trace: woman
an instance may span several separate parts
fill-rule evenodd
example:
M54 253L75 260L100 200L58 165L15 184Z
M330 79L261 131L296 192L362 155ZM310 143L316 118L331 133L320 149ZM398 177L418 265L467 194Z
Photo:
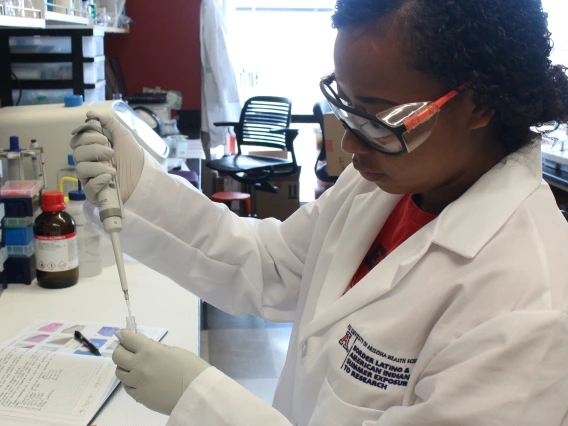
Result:
M547 185L542 182L539 143L530 127L553 121L568 122L568 79L563 68L550 63L551 42L540 0L339 0L333 20L338 33L335 51L335 73L321 81L322 91L347 129L341 147L353 156L353 164L321 199L302 208L287 221L242 219L162 171L121 125L108 116L99 118L114 137L117 172L128 215L122 235L127 253L168 276L203 299L232 314L249 313L274 321L294 321L288 355L272 409L188 351L167 347L123 330L118 334L122 344L114 353L118 376L135 399L153 409L171 415L171 425L338 425L393 426L564 425L568 409L568 228ZM90 201L116 171L95 161L113 156L97 134L85 134L72 140L77 167Z

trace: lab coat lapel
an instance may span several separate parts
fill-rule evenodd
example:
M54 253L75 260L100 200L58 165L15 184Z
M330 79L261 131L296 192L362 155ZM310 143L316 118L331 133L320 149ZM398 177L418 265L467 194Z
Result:
M319 295L314 319L324 314L328 308L342 297L360 264L382 227L394 208L400 200L401 196L388 194L378 189L372 192L356 196L351 207L338 243Z
M362 242L368 243L362 251L357 247L350 247L350 249L357 253L357 261L350 263L343 268L332 267L330 271L329 284L324 287L326 295L322 294L322 301L318 306L315 318L307 326L301 334L300 339L304 339L356 311L385 294L397 285L425 254L432 243L436 221L430 223L411 237L380 263L351 290L347 294L343 295L350 281L369 247L400 198L397 198L389 208L384 208L388 212L385 217L381 217L381 223L376 232L371 235L358 235ZM355 233L351 233L353 240L357 237ZM340 255L339 249L334 258ZM365 224L357 220L364 228ZM366 228L370 234L370 227ZM351 259L355 260L355 254ZM355 213L352 219L355 220Z

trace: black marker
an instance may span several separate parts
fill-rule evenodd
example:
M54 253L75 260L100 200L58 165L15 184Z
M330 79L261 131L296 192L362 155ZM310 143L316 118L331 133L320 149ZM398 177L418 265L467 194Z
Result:
M100 352L97 347L90 342L80 331L75 331L74 334L75 339L77 340L88 348L91 353L97 356L102 356Z

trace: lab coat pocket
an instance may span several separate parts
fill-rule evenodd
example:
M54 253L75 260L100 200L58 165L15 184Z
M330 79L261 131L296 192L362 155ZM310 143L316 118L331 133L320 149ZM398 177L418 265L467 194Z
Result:
M318 396L313 414L309 422L308 426L369 426L377 422L384 412L379 410L362 407L358 407L347 403L338 398L328 382L327 378L325 378Z

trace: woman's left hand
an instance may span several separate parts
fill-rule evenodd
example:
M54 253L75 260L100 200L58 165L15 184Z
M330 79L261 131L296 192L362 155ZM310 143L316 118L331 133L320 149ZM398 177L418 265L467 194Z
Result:
M117 366L116 373L117 378L123 383L127 393L138 402L153 410L169 416L179 400L192 381L210 366L207 362L187 350L158 343L141 334L136 334L124 328L115 333L121 343L113 353L112 359Z

